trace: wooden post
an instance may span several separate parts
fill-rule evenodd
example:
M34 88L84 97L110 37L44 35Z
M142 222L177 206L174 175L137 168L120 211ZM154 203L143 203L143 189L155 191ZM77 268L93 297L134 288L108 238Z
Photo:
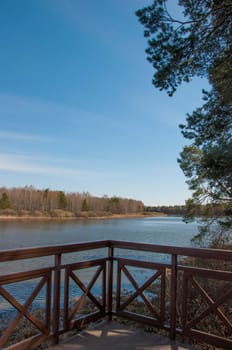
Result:
M174 340L176 336L176 308L177 288L177 254L172 254L172 262L171 281L171 300L170 311L171 313L170 318L170 338Z
M108 269L108 300L107 305L108 303L108 309L109 319L111 322L112 318L112 303L113 285L113 267L114 249L113 247L109 247L108 250L108 256L109 260Z
M60 324L59 326L60 316L60 291L61 271L61 254L56 254L55 257L55 262L54 281L54 294L53 313L53 337L54 335L53 341L53 345L58 344L59 340L59 330Z

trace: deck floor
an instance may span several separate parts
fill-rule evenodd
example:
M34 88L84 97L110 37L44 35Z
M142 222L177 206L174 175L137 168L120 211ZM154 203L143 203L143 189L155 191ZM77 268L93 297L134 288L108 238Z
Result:
M193 348L187 345L180 345L179 343L171 341L169 338L146 332L140 329L130 328L129 326L120 324L115 322L102 322L94 327L93 329L88 329L58 345L50 348L50 350L115 350L188 350L193 350Z

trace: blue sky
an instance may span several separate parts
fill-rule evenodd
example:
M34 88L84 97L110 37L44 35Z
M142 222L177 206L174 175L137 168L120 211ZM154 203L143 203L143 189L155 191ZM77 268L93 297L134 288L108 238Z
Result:
M135 15L135 10L152 2L141 0L19 0L0 1L0 38L1 44L0 67L0 179L1 185L6 187L32 185L38 188L46 188L63 190L67 192L80 192L87 191L96 196L113 195L141 200L147 205L166 205L183 204L190 194L185 183L185 178L177 163L177 159L182 148L186 143L177 126L184 121L187 113L201 105L201 89L207 85L203 80L194 80L191 84L181 86L175 96L171 98L164 92L157 91L151 84L153 71L145 56L146 41L143 36L143 29Z

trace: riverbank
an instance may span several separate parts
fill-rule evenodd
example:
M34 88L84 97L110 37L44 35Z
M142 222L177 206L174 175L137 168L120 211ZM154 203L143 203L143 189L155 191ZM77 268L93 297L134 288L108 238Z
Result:
M48 216L44 215L44 216L22 215L0 215L0 221L27 220L37 220L35 221L49 220L53 221L54 220L69 220L67 221L73 220L71 221L80 220L97 220L118 219L138 218L155 217L160 217L167 216L166 214L157 212L152 212L154 213L147 213L137 214L139 213L131 214L115 214L99 216L98 215L94 216L83 215L81 216Z

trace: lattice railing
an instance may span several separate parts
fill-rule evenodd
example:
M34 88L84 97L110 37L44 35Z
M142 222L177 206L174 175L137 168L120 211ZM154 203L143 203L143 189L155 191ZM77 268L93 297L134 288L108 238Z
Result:
M170 332L170 337L174 339L177 333L190 339L195 339L227 349L232 349L232 274L231 269L221 271L217 265L217 261L225 261L227 267L232 265L232 251L161 246L155 245L116 241L100 241L94 242L47 247L2 251L0 255L0 263L13 261L17 264L17 260L54 256L54 263L48 268L42 268L31 271L4 274L0 275L0 301L7 303L14 310L9 319L5 318L0 308L0 349L14 350L29 349L45 341L59 342L59 336L65 332L106 316L110 318L117 316L148 324ZM181 263L182 257L200 258L204 261L212 258L215 264L210 268L198 267L183 266ZM81 252L89 252L97 249L96 259L80 258ZM169 263L160 263L156 261L157 253L169 257ZM75 255L70 262L63 262L69 253ZM135 259L137 253L145 252L142 259ZM20 339L16 333L21 333L26 328L26 334ZM31 287L23 293L25 284ZM83 271L88 275L88 279L83 278ZM119 253L122 249L125 253L122 257ZM23 300L18 298L18 294L23 295ZM33 328L33 332L28 332L28 327ZM42 299L43 305L37 308Z
M232 272L226 271L213 271L205 269L188 268L182 268L183 274L183 309L182 322L183 334L191 338L195 338L213 345L232 349Z
M117 282L116 305L116 313L121 316L132 319L136 321L148 323L162 327L164 326L165 303L165 274L166 270L164 265L155 263L125 259L116 259L118 267L117 272ZM143 273L149 274L141 284L137 282L136 278L130 270L131 267L136 269L137 275L142 268ZM125 289L122 280L122 275L125 275L130 284L124 296L123 297L122 288ZM141 305L144 304L145 308L141 315ZM130 292L132 286L133 292ZM155 291L151 290L155 288Z
M51 269L42 269L37 271L18 273L13 275L0 276L0 295L16 312L12 313L12 319L6 326L1 327L0 349L11 343L16 339L19 339L19 334L23 332L21 328L25 327L25 320L27 323L27 329L34 335L25 340L22 341L22 347L27 348L33 342L34 344L38 344L45 340L50 335L51 315L51 276L52 272ZM31 293L27 295L23 303L19 302L17 298L19 288L22 288L21 283L29 280L34 282ZM40 292L45 288L44 299L45 297L45 306L43 309L43 316L42 314L29 309ZM10 292L8 289L13 283L15 287Z
M97 259L99 260L88 261L84 263L78 263L66 266L65 269L65 278L64 301L64 328L68 330L79 326L86 322L86 315L83 316L83 312L86 313L90 308L91 312L87 320L90 321L90 315L92 319L96 319L104 316L106 312L106 259ZM89 269L92 268L97 268L92 271L92 275L87 284L78 277L78 271L85 269ZM78 298L70 304L70 292L69 294L70 285L73 281L79 289ZM99 279L101 284L101 290L96 298L92 292L92 289L97 281L99 284Z

